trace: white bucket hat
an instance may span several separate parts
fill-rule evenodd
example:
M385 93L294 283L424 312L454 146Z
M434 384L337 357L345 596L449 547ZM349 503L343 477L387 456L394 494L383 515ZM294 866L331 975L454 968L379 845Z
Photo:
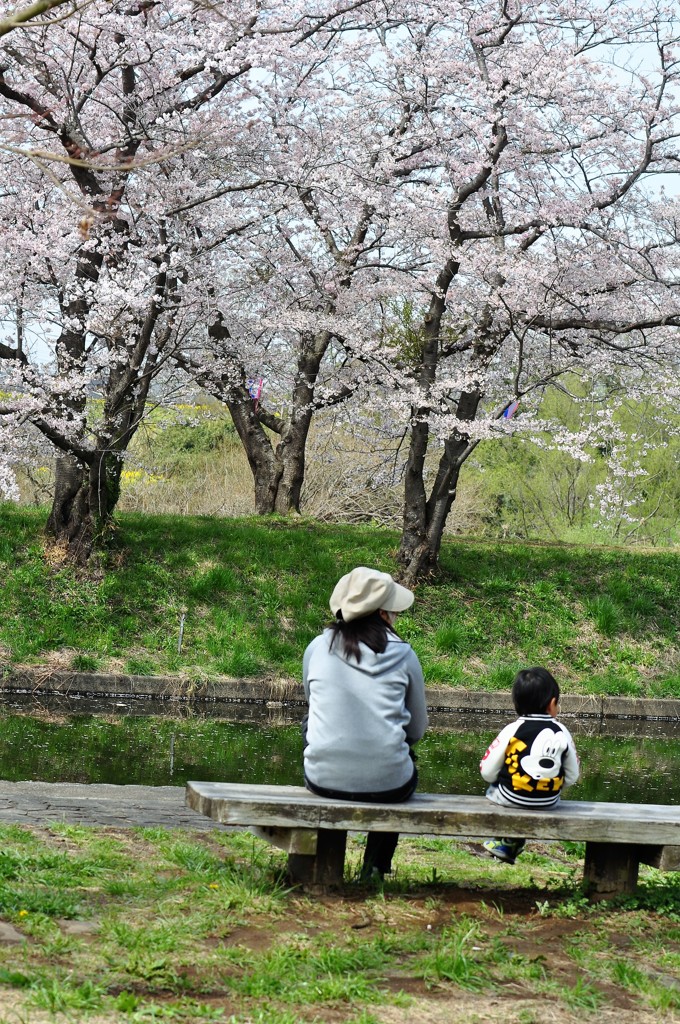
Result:
M391 612L402 612L409 608L414 600L414 593L397 583L390 574L362 566L354 569L339 580L332 593L330 600L330 608L336 617L340 611L344 621L348 622L380 610Z

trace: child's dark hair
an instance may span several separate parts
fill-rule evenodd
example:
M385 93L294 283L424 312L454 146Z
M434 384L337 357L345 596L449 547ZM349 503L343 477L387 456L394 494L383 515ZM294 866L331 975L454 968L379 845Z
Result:
M559 686L555 679L547 669L540 667L535 667L519 671L513 683L512 690L512 698L517 715L540 714L546 713L552 699L559 701L560 693Z
M344 657L353 657L357 663L361 663L361 651L358 643L362 642L376 653L382 653L386 650L389 634L397 635L395 630L381 617L379 610L345 623L340 612L338 612L336 619L329 627L333 635L328 649L332 649L337 639L341 638Z

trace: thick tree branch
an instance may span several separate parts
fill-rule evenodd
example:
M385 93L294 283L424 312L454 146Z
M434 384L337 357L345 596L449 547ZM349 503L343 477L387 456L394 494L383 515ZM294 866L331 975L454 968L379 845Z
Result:
M31 22L54 9L59 7L68 5L71 9L66 16L73 14L88 4L79 4L73 0L35 0L35 2L26 7L16 11L8 17L0 20L0 37L4 36L19 27L31 27Z

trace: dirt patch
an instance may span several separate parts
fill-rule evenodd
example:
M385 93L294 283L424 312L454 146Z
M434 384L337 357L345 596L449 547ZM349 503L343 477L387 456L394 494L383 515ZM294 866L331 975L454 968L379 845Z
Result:
M372 1010L375 1019L382 1024L584 1024L584 1012L571 1012L551 1003L551 999L538 999L515 994L491 997L482 995L450 991L436 1003L431 1000L416 1000L406 1008L392 1007L379 1007ZM659 1015L636 1011L598 1010L595 1019L600 1024L659 1024ZM671 1016L663 1018L669 1021L676 1018Z

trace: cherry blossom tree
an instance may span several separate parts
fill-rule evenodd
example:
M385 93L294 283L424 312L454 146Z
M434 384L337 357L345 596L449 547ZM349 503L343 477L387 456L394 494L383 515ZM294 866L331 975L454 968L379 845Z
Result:
M197 212L212 188L236 192L250 180L241 169L251 148L248 139L249 76L266 73L278 56L323 30L343 32L352 14L366 6L365 0L316 0L279 7L250 0L236 0L223 8L177 1L164 4L92 3L65 20L43 25L5 44L0 74L4 138L0 149L7 183L0 208L6 243L0 265L3 322L13 330L0 345L3 387L13 398L13 407L5 409L5 426L35 425L60 453L49 530L78 558L86 561L96 540L105 533L118 497L123 456L143 417L152 384L160 379L171 355L180 352L206 314L213 285L195 272L209 263L205 255L248 227L250 217L238 201L222 208L219 225L204 226ZM222 164L219 178L215 177L216 158Z
M674 386L677 313L677 199L665 196L660 182L677 168L677 22L671 5L564 3L425 3L400 1L381 6L382 17L318 47L316 61L278 63L273 78L252 89L253 126L261 137L251 171L259 186L258 230L234 250L229 266L221 250L224 287L211 316L207 359L192 357L199 379L227 402L251 462L259 511L297 509L312 415L356 394L364 406L380 382L378 415L409 439L401 559L408 580L435 565L461 468L480 440L512 432L545 445L545 428L532 413L546 387L558 385L569 374L615 381L627 392ZM612 431L614 395L608 413L576 435L553 424L551 442L583 458ZM265 379L265 394L252 398L247 379ZM520 402L515 420L504 417Z
M360 102L360 52L368 62L375 46L375 30L364 30L360 46L356 34L329 42L318 37L306 61L279 59L272 81L254 83L249 109L251 160L247 219L252 228L209 252L212 265L202 276L213 281L210 296L212 307L206 332L175 357L179 364L228 407L254 474L256 508L261 513L299 511L307 442L313 416L345 401L380 375L379 299L387 288L382 278L416 274L425 263L409 242L391 235L389 207L394 192L409 185L410 173L398 164L385 173L374 144L377 112L366 97ZM404 133L409 119L401 113L385 128L395 140ZM224 215L211 204L204 212L206 230L213 231Z
M420 167L420 184L394 198L392 216L428 254L429 270L416 276L407 300L422 313L407 347L399 341L398 316L384 334L392 365L383 399L399 424L409 424L409 451L405 469L404 524L399 556L408 582L436 566L443 529L452 505L461 468L480 440L501 431L532 432L532 397L574 371L589 379L620 381L629 395L677 390L680 261L678 196L664 192L664 180L678 170L680 50L677 8L665 3L500 2L480 0L474 3L421 3L418 24L386 33L380 61L375 64L376 90L388 82L394 103L418 111L411 123L411 165ZM580 436L554 436L554 442L584 458L606 425ZM512 421L505 416L518 400L520 411Z
M311 417L354 396L365 407L381 386L375 416L406 438L404 527L399 556L408 582L434 566L461 469L479 441L509 430L541 440L532 398L571 376L615 381L630 394L677 387L678 199L662 183L678 169L678 22L674 5L663 0L445 0L288 0L283 5L237 0L223 7L170 0L162 5L93 4L72 17L6 43L0 77L5 129L2 157L8 183L0 210L9 244L0 260L0 294L13 334L0 345L4 391L15 397L4 423L31 423L62 452L50 527L85 557L116 504L122 460L154 389L175 364L227 403L250 460L260 511L298 508ZM607 417L578 436L555 428L551 441L585 458L607 430ZM50 360L29 343L40 332Z

